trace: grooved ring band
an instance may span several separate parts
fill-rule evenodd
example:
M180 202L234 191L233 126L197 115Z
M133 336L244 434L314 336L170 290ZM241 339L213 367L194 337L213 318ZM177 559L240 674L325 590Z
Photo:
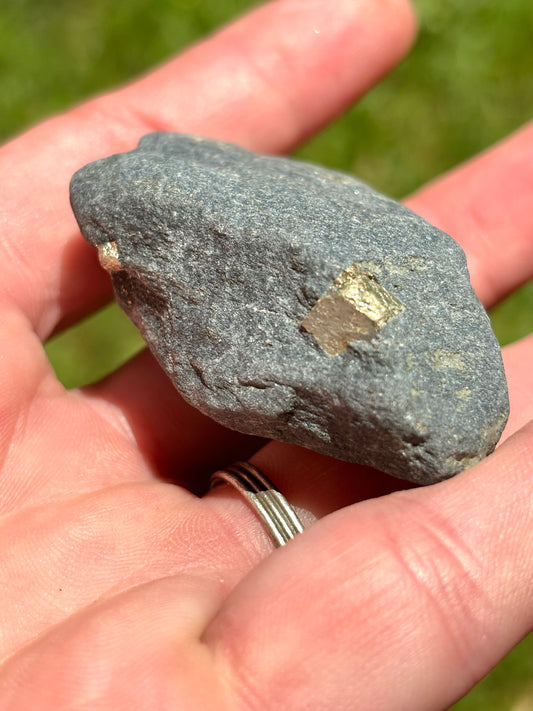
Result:
M237 462L212 474L211 479L211 488L223 483L227 483L236 489L245 499L262 520L271 536L277 546L282 546L304 530L302 523L296 512L271 481L258 468L247 462Z

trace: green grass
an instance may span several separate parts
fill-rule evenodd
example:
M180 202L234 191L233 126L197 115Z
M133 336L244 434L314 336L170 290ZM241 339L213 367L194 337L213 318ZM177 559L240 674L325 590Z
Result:
M422 24L419 39L409 58L378 87L342 117L297 152L300 157L354 173L389 194L400 197L500 139L532 117L533 83L531 68L531 39L533 32L531 0L506 0L500 3L483 0L418 0L416 4ZM0 6L0 139L6 139L38 120L145 71L255 3L242 0L87 0L3 0ZM69 386L92 381L115 369L142 346L138 333L113 305L50 342L46 349L61 379ZM533 640L527 639L492 674L455 707L456 711L507 711L521 694L529 693L533 661ZM529 283L492 311L493 324L502 345L530 333L533 325L533 283Z
M452 707L453 711L533 711L533 635L531 635L513 650L492 672L465 697Z

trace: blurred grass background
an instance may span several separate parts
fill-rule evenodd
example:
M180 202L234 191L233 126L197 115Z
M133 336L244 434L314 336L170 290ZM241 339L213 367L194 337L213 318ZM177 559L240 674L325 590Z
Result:
M533 102L533 7L530 0L415 0L421 24L418 42L406 61L355 107L297 152L300 157L356 174L383 191L398 198L497 141L531 118ZM6 140L38 120L137 75L257 3L244 0L80 0L3 0L0 6L0 140ZM143 346L137 332L113 304L47 344L47 351L61 380L69 387L92 381L110 372ZM533 639L527 639L456 707L455 711L526 711L533 708ZM529 333L533 325L533 282L529 282L493 310L490 317L502 345Z

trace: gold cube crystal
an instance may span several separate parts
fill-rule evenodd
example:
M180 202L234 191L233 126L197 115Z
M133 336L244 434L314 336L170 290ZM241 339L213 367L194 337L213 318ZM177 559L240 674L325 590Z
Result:
M337 355L347 348L348 343L357 340L370 340L392 318L404 310L405 306L394 296L377 282L375 278L361 267L357 262L345 269L334 281L313 307L302 323L303 328L311 334L323 349L330 355Z

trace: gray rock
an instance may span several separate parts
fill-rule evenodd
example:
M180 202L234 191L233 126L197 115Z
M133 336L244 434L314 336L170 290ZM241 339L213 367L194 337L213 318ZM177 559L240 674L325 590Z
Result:
M346 460L362 463L424 485L444 479L475 463L494 449L508 416L508 398L500 351L486 314L471 288L463 250L449 237L407 209L347 175L287 159L255 155L237 147L203 138L159 133L145 136L136 150L92 163L76 173L71 184L71 203L85 239L99 248L101 261L111 274L117 300L141 331L152 351L186 400L221 423L236 430L295 443Z

